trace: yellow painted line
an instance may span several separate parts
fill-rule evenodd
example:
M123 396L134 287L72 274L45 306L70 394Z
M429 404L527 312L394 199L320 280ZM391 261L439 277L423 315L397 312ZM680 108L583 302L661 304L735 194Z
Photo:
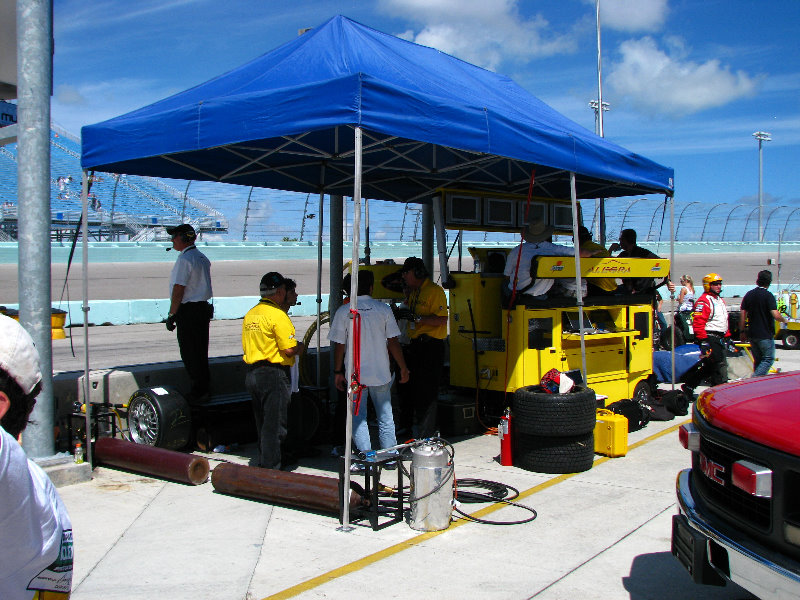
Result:
M448 529L424 533L379 551L310 579L265 598L262 600L281 600L292 598L326 583L360 570L364 568L435 537L470 522L466 519L461 519L452 523ZM560 475L520 493L516 501L547 489L581 473L569 473ZM629 451L676 431L682 425L692 421L687 420L639 441L629 446ZM469 514L474 517L482 518L508 505L496 503ZM593 467L611 460L609 457L599 457L593 463Z

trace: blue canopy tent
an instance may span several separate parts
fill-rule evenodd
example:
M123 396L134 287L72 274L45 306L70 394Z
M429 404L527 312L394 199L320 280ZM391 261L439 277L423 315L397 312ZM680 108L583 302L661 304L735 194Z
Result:
M448 186L509 193L527 193L532 169L536 170L534 195L572 199L577 236L576 199L673 192L673 171L595 135L553 110L509 79L444 54L380 32L338 15L319 27L238 68L198 86L122 116L82 128L82 164L85 170L214 181L310 193L352 196L356 204L352 261L357 274L361 198L428 203L437 188ZM351 308L357 310L356 277L351 278ZM346 455L350 456L350 419L347 420ZM345 490L349 485L349 468L345 467ZM348 526L348 508L345 502L343 521Z
M82 129L82 166L99 171L185 179L209 180L302 192L352 193L355 160L353 128L360 127L364 136L362 195L367 198L404 201L428 201L432 190L457 183L460 187L526 193L532 166L536 165L536 195L569 198L569 172L575 173L577 198L612 197L653 193L673 194L673 171L595 135L552 109L509 79L428 48L368 28L339 15L320 26L245 65L191 89L132 112Z

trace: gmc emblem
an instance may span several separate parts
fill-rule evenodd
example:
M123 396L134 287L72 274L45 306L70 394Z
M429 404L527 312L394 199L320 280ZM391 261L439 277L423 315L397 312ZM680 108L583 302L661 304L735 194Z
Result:
M700 468L704 475L719 485L726 485L722 477L725 473L725 467L717 463L706 458L706 456L701 453L699 453Z

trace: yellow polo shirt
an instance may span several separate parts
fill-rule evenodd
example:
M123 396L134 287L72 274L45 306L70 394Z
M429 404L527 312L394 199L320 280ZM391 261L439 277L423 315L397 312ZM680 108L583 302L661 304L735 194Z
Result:
M294 365L295 357L284 357L280 351L295 347L297 343L295 336L295 329L288 315L271 300L266 299L261 301L247 312L243 321L242 336L243 358L245 363L252 364L259 361L266 360L272 363L288 366Z
M589 282L607 292L614 292L617 288L617 283L615 278L585 278L584 280ZM587 241L581 244L581 249L584 249L592 251L599 250L603 251L594 255L593 258L599 258L610 257L610 253L599 243L592 241Z
M409 298L409 308L416 314L422 316L448 316L446 297L443 288L426 278L419 289L413 291ZM437 339L445 339L447 335L447 325L437 326L412 322L408 332L409 338L414 339L424 334Z

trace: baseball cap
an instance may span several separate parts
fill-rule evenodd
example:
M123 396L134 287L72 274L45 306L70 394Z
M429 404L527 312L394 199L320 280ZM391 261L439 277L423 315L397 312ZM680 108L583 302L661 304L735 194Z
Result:
M272 293L281 286L285 284L285 278L280 273L274 272L267 272L262 278L260 282L260 292L262 296Z
M167 227L166 230L167 234L173 237L177 235L185 235L189 237L196 237L196 233L193 227L189 224L183 224L173 227Z
M42 378L40 367L40 361L38 352L30 335L17 321L4 315L0 315L0 369L4 370L20 387L25 395L30 394Z

